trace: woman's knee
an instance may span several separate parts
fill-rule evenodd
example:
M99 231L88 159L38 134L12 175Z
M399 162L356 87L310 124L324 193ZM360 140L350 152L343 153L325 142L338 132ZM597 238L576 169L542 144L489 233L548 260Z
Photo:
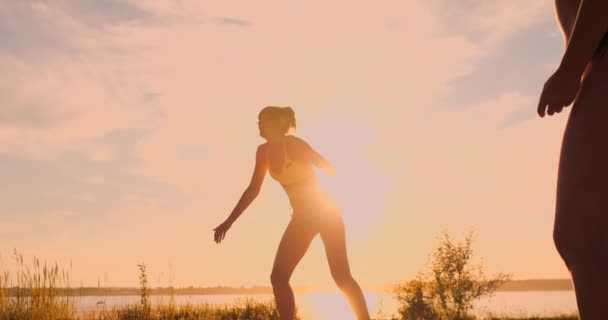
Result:
M332 276L336 284L339 288L347 287L354 283L355 281L350 272L348 271L343 272L337 271L336 272L332 272Z
M569 269L575 260L580 260L578 256L580 255L582 249L580 243L581 239L569 232L562 226L556 225L553 231L553 241L556 249L560 256L564 261Z
M579 265L606 263L606 245L601 242L602 237L594 237L592 232L573 232L566 226L556 226L553 233L553 240L556 248L559 254L564 261L567 267L571 270Z
M282 286L288 284L290 279L290 274L280 269L275 269L271 272L270 279L271 283L273 287L280 286Z

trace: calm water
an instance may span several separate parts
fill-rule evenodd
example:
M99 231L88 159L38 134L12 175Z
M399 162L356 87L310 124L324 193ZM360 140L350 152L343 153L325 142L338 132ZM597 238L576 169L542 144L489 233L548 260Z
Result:
M531 291L529 292L498 292L491 298L482 300L475 305L482 315L488 312L497 315L528 316L533 315L543 315L547 316L566 313L574 313L577 308L573 291ZM339 292L330 292L326 293L316 293L296 294L296 300L300 314L306 319L354 319L349 310L346 301ZM176 304L202 304L206 303L215 304L233 304L248 298L258 301L267 301L272 299L272 295L254 295L250 296L240 295L176 295L175 300ZM76 297L76 305L79 310L99 310L116 306L139 303L139 296L88 296L84 297ZM371 316L375 316L380 308L386 314L396 314L398 305L390 293L380 293L370 292L365 294L369 307ZM165 304L169 302L169 296L152 296L150 301L154 304Z

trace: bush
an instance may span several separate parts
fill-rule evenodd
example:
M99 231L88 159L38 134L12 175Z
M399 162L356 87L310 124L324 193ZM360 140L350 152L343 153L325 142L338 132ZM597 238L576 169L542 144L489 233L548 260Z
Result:
M396 297L400 304L399 313L404 320L466 320L475 318L471 315L474 301L482 297L490 295L511 276L501 273L490 279L486 277L482 266L470 264L473 255L472 244L472 232L468 233L462 243L454 243L447 233L443 232L438 246L432 254L427 272L420 272L415 279L411 280L400 286L395 290Z

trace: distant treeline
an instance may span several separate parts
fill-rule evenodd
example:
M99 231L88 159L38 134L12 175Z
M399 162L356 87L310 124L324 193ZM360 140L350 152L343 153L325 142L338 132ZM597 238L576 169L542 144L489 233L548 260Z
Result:
M174 288L169 287L148 289L148 295L198 295L235 294L272 294L272 288L260 286L248 287L235 287L217 286L215 287L196 287ZM137 295L141 295L141 289L134 287L77 287L75 288L53 288L54 294L60 296L68 295L81 296L98 296ZM15 296L19 295L26 296L30 294L29 288L18 288L14 287L5 289L9 295Z
M498 291L564 291L573 290L573 286L571 280L567 279L532 279L530 280L518 280L510 281L504 284Z
M238 287L219 286L211 287L195 287L191 286L178 288L166 287L149 288L149 295L207 295L230 294L243 294L247 295L262 294L272 294L272 288L268 286ZM573 290L572 282L568 279L543 279L541 280L516 280L510 281L503 285L498 291L562 291ZM141 293L140 288L130 287L78 287L74 288L53 288L54 295L96 296L137 295ZM29 294L28 288L6 288L9 295L18 295L25 296ZM375 286L372 288L362 288L366 291L391 291L396 286L388 285L386 286ZM293 289L297 292L311 292L328 290L326 288L302 287L297 287Z

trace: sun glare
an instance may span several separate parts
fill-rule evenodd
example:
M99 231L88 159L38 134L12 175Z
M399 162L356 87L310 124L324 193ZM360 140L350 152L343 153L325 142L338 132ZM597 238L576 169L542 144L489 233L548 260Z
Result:
M305 318L324 320L336 319L355 320L356 318L350 309L344 296L339 292L325 292L321 293L310 294L308 301L312 305L306 310L302 309L302 317ZM305 311L312 314L304 314Z
M302 132L306 140L336 167L337 175L329 176L319 171L319 179L321 183L337 201L342 211L349 233L356 234L368 232L370 226L377 222L387 202L390 191L390 181L378 167L367 158L364 152L375 134L369 127L353 120L341 120L331 119L325 122L315 121L307 127L308 131Z

